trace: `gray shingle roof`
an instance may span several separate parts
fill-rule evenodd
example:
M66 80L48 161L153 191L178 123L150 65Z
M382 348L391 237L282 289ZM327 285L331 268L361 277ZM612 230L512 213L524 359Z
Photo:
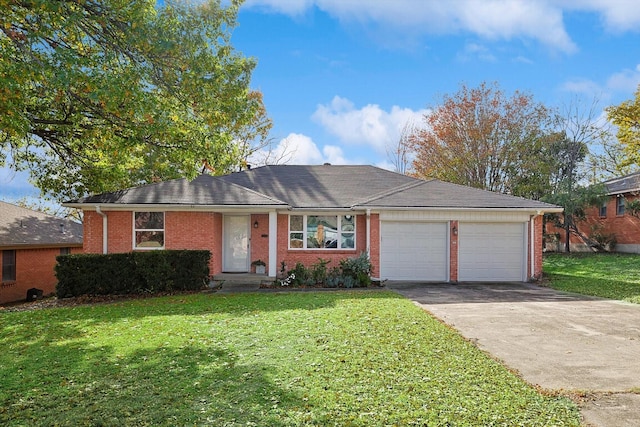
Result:
M359 200L365 197L371 196L411 183L415 179L399 174L371 166L335 165L304 166L300 165L276 165L261 167L246 171L230 174L222 177L225 181L234 183L277 198L286 201L292 208L350 208Z
M0 202L0 248L19 248L28 246L47 247L61 247L82 246L83 225L76 222L40 212L24 208L4 202Z
M625 176L612 179L604 182L606 189L608 195L622 194L631 192L640 191L640 172L636 172Z
M470 187L449 183L434 179L429 181L420 181L416 184L384 196L362 201L359 205L365 207L371 207L390 208L394 207L443 208L473 208L482 209L501 208L547 210L557 208L557 206L546 203L478 189Z
M195 205L228 206L242 205L277 206L287 204L268 196L223 180L219 177L207 175L200 175L195 180L178 179L131 188L111 193L105 193L84 198L72 203L89 204L110 204L161 205Z
M148 205L255 206L290 207L296 209L348 209L356 207L403 208L507 208L541 210L558 209L554 205L476 189L435 180L424 181L372 166L341 165L337 166L327 165L312 166L294 165L271 165L217 177L202 175L190 182L186 178L132 188L116 192L87 197L64 205L70 206L88 204Z

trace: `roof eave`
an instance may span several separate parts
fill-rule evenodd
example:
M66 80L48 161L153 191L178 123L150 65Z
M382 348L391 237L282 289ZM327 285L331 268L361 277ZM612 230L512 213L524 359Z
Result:
M561 213L565 210L560 207L556 207L552 206L548 207L503 207L499 208L495 207L449 207L443 206L439 207L435 206L431 207L417 207L395 206L394 207L386 206L364 205L366 206L354 206L353 209L369 209L382 211L383 210L406 211L441 211L445 210L450 211L463 211L486 212L525 212L539 215L546 213Z
M285 204L265 204L241 205L221 204L211 205L189 204L123 204L101 203L63 203L62 206L72 208L87 210L94 210L99 206L101 210L112 211L151 210L174 211L182 211L186 210L195 211L217 211L246 209L254 210L258 209L263 210L267 209L272 210L290 207Z

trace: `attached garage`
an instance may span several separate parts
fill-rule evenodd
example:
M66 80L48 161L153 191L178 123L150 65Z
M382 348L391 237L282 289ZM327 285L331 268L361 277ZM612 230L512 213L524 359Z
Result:
M459 243L458 262L458 281L526 281L527 243L526 223L484 223L460 222L458 236Z
M448 241L447 236L448 226L447 222L419 222L381 221L381 227L380 264L381 278L393 280L442 281L448 281Z

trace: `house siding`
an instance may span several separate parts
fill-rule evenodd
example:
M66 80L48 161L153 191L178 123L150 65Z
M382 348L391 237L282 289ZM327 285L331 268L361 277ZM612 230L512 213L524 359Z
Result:
M5 303L25 300L28 289L34 288L41 289L44 296L54 294L57 281L54 268L56 264L56 257L60 255L60 247L53 248L21 249L15 249L16 253L16 280L11 282L6 282L0 283L0 303ZM82 247L71 247L71 253L78 253L82 252ZM0 272L2 269L2 258L0 255Z
M176 250L184 249L201 250L208 250L212 253L209 266L211 275L222 272L222 214L212 212L200 212L170 211L165 213L165 249ZM108 211L103 213L107 216L107 230L108 234L107 247L107 253L116 253L131 252L133 248L133 211ZM85 211L84 231L85 239L85 253L102 253L102 217L96 211Z
M279 214L277 219L278 227L278 238L277 263L279 270L283 260L287 270L292 269L298 261L307 267L317 263L319 258L330 261L328 268L339 266L340 260L347 258L354 258L366 250L366 215L360 214L356 216L356 245L355 249L349 250L312 250L290 249L288 247L289 236L288 235L289 226L288 222L289 218L289 214ZM379 259L380 255L379 246L379 233L380 231L378 215L371 215L371 231L372 235L371 242L371 260L374 270L372 274L374 277L379 271Z
M613 250L620 252L640 253L640 219L634 217L626 213L622 215L617 214L617 196L608 196L606 203L607 213L606 217L600 217L600 206L587 208L585 214L585 220L578 223L578 227L581 232L588 236L597 230L603 234L614 234L617 243ZM561 252L565 251L565 233L564 229L559 228L548 222L546 229L549 240L546 245L546 251L556 251ZM588 251L592 249L581 239L577 236L571 233L570 238L570 250L575 252ZM637 196L626 194L625 198L628 202L639 198ZM550 240L553 235L558 236L557 242Z
M250 238L251 262L255 261L259 259L266 263L266 273L275 276L276 272L271 273L268 268L269 264L269 214L255 214L251 216L251 229ZM256 222L258 223L258 228L253 228ZM255 267L252 266L252 272L255 272Z

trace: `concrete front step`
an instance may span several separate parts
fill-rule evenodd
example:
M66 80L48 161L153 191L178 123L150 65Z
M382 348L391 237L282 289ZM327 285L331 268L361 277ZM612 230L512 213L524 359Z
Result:
M211 286L214 288L227 291L242 290L259 289L261 284L268 284L272 283L274 279L266 275L243 273L222 273L213 276Z

